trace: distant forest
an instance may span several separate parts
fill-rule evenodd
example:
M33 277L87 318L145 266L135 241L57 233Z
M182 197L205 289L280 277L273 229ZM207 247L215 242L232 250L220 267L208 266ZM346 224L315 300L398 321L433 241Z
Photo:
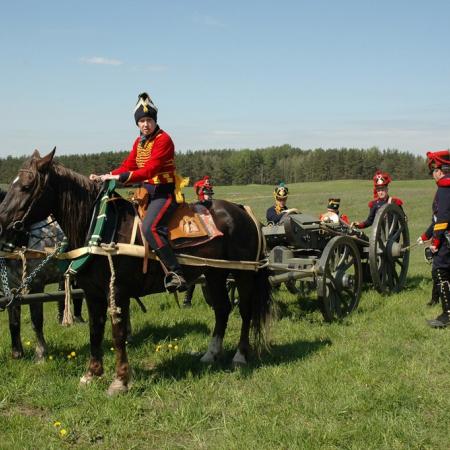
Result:
M275 184L281 181L288 183L342 179L370 179L377 168L386 171L395 179L417 179L426 178L428 174L424 158L411 153L388 149L382 151L377 148L363 149L345 148L304 150L287 145L253 150L246 149L236 150L235 149L191 151L176 154L176 164L178 173L191 179L191 183L207 174L211 176L215 185L270 184ZM110 152L92 154L62 155L55 158L65 166L85 175L92 173L105 173L120 165L127 155L128 151ZM26 157L9 157L0 160L0 183L9 183Z

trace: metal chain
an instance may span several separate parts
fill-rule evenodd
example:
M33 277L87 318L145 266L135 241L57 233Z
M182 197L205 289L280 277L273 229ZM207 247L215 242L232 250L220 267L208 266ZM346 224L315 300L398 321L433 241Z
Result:
M8 276L5 260L4 258L0 258L0 279L2 284L3 292L4 296L9 297L10 297L11 293L11 288L10 290Z
M10 289L8 280L7 271L4 259L0 257L0 276L3 286L5 297L9 298L8 303L1 309L10 307L14 303L18 297L22 292L30 287L34 279L37 275L45 266L52 258L62 251L62 243L59 243L55 250L50 254L25 278L17 289Z

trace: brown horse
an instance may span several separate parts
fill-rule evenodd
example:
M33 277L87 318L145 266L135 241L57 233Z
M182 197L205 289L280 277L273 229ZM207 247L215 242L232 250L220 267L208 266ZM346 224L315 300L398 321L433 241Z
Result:
M28 228L31 224L53 214L69 241L69 250L84 246L90 223L93 207L102 187L54 161L55 150L42 158L37 150L23 165L14 179L0 208L0 238L6 242L19 230ZM239 308L242 320L241 332L237 350L233 358L233 365L246 364L250 349L249 334L252 326L258 348L264 343L264 334L270 313L270 288L267 271L230 270L222 268L183 266L187 281L193 281L203 273L206 280L206 290L215 312L215 324L210 343L206 352L201 359L204 363L214 361L220 353L231 307L226 290L226 282L229 272L233 274L239 293ZM113 320L112 331L116 357L116 375L108 390L111 395L127 391L130 373L126 349L126 325L129 312L130 297L164 292L164 272L159 262L149 260L147 274L142 271L142 259L128 256L114 256L115 277L114 288L116 306L120 309L118 322ZM201 257L234 261L244 260L253 261L258 260L259 234L254 222L245 210L236 204L221 200L214 200L210 208L211 215L223 235L199 246L183 249L184 253ZM77 276L78 285L84 290L89 311L91 356L87 371L81 379L83 385L103 374L102 347L110 287L111 271L106 256L92 255L87 265ZM114 242L129 243L136 211L132 204L124 199L120 198L113 202L118 218L118 223ZM137 243L143 244L138 236Z

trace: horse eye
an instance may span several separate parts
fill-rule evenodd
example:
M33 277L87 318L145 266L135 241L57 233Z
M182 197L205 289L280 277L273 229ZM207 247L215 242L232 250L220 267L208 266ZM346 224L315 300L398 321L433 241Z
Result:
M22 185L21 188L21 190L27 192L31 191L32 187L32 185Z

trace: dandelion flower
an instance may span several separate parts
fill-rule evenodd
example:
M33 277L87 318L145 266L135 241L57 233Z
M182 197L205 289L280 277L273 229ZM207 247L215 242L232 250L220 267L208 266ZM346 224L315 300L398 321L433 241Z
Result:
M61 429L59 433L61 437L65 437L67 434L68 433L66 429Z
M174 348L174 350L178 350L178 345L175 345Z
M170 349L174 346L171 344L169 344L168 347Z
M76 353L77 352L73 351L70 353L71 357L76 357Z
M51 354L49 357L49 360L53 360L53 356Z
M61 426L61 422L59 421L55 421L53 425L55 426L53 427L60 427Z
M26 346L30 346L31 344L31 342L30 341L26 341L25 344Z
M114 351L114 347L111 347L110 350L113 351Z
M68 359L71 359L72 357L69 353L67 356Z

